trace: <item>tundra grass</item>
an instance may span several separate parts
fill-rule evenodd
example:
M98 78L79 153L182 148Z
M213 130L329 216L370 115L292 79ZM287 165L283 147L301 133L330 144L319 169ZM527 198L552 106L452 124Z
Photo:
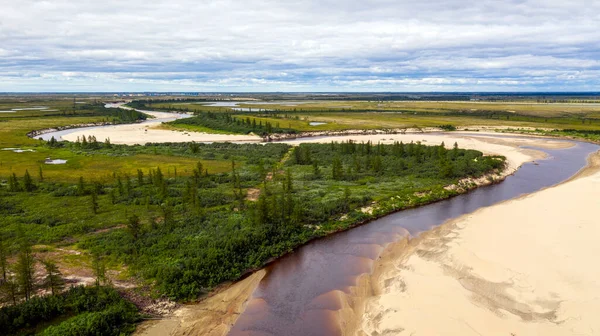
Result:
M190 175L199 158L158 154L145 154L122 156L115 156L103 154L78 153L68 149L52 149L54 148L38 147L31 147L35 152L16 153L9 150L0 150L0 176L5 178L10 174L14 173L21 178L27 169L34 176L38 176L41 167L43 177L48 180L64 182L75 182L81 177L87 180L104 181L111 179L115 174L125 176L134 176L138 169L148 170L160 167L168 174L172 174L176 171L181 175ZM210 172L218 173L230 170L231 163L227 161L200 160ZM44 164L46 158L67 160L66 164Z
M354 129L384 129L437 127L441 125L451 125L459 127L480 126L499 126L545 128L573 128L585 130L591 130L600 129L600 120L589 119L585 120L569 117L555 117L543 118L527 116L500 116L492 118L469 116L438 115L428 114L372 112L373 113L343 112L332 113L324 112L308 114L285 114L274 117L260 116L260 117L236 114L236 117L256 119L256 121L268 122L299 131L334 131ZM311 126L310 122L326 122L326 124L322 125Z
M527 102L500 102L430 101L372 101L368 102L364 101L317 101L295 106L271 104L246 104L240 103L237 107L246 107L270 109L290 112L294 111L298 112L337 109L346 111L359 110L382 111L401 111L403 110L421 112L439 113L452 112L466 112L487 111L504 112L540 116L554 116L573 115L586 116L600 113L600 104L594 103L549 103Z

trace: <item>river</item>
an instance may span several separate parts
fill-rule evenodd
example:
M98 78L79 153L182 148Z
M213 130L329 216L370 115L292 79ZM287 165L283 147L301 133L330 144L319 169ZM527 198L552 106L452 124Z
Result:
M36 139L40 139L48 142L53 137L58 141L64 141L63 136L84 130L87 132L93 132L93 130L112 127L112 128L127 127L132 124L122 124L118 125L107 125L97 126L79 127L56 131L45 132L45 133L35 136ZM137 124L147 126L147 127L159 125L160 123L172 121L183 118L188 118L193 115L182 113L170 113L151 111L141 110L135 109L136 111L147 114L152 117ZM104 105L107 108L112 108L133 109L124 105L124 103L109 103ZM104 139L99 139L99 141L104 141Z

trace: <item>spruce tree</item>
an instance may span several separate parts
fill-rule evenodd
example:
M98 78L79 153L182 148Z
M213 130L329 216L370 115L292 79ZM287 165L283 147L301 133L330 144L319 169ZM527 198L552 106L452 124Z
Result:
M7 257L8 255L6 243L4 238L2 234L0 234L0 270L2 277L3 282L7 279L7 269L8 265L7 262Z
M382 162L381 157L380 155L376 155L373 160L373 171L376 173L380 173L382 170Z
M64 287L64 281L60 272L57 265L53 262L49 260L41 260L42 263L46 272L46 275L43 283L46 288L54 295L60 293Z
M132 192L132 185L130 177L127 175L126 174L125 181L125 188L127 196L131 196Z
M111 199L111 204L116 204L116 192L114 188L111 188L109 193L110 201Z
M119 196L123 196L125 193L122 181L119 175L117 178L117 189L119 192Z
M322 174L317 162L318 161L313 161L313 174L316 179L321 178Z
M5 302L9 301L12 302L13 306L17 304L17 300L19 292L19 288L17 280L15 276L11 274L8 274L6 280L5 278L2 284L1 283L0 289L2 292L2 301Z
M342 178L343 172L342 170L343 168L340 160L339 157L335 157L333 160L332 165L332 179L335 180L341 180Z
M344 194L343 198L344 202L344 207L345 211L348 211L350 208L350 197L351 193L349 187L346 186L344 190Z
M83 196L85 193L85 185L84 180L82 176L80 176L77 187L77 193L79 196Z
M106 267L105 262L98 252L97 252L92 255L92 270L94 275L95 281L95 285L98 287L102 285L107 285L109 282L108 278L106 274Z
M95 191L91 193L91 207L93 214L97 214L99 209L98 198L97 194Z
M137 179L138 187L141 187L144 183L144 175L142 170L141 169L137 169Z
M257 204L257 218L256 220L259 225L263 225L267 223L269 219L269 211L268 200L266 195L266 191L267 190L263 189L259 197Z
M20 243L19 250L15 267L16 278L19 289L27 302L30 299L34 291L35 285L35 262L30 243L26 236L21 231Z
M34 190L35 188L35 184L34 186L33 180L30 175L28 171L29 170L26 170L24 175L23 182L23 189L28 192L30 192Z
M17 192L21 190L15 173L14 173L10 175L8 181L8 187L9 191L13 192Z
M128 230L132 237L134 241L137 241L139 237L141 230L141 223L139 218L137 215L133 214L128 218L127 227Z

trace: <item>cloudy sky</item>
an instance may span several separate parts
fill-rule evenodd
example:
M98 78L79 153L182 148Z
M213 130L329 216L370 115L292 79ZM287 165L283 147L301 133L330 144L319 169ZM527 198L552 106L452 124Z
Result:
M128 0L0 0L0 91L600 91L600 1L596 0L409 0Z

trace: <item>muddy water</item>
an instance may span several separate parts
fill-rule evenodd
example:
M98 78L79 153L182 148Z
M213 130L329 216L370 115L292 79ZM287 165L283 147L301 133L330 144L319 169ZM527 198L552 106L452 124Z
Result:
M538 165L529 163L525 165L502 183L478 189L470 193L430 205L389 215L366 225L313 242L268 267L267 273L249 301L247 307L231 330L230 335L340 335L336 311L341 308L339 292L349 293L349 288L355 285L357 277L363 273L370 272L374 261L387 244L400 238L407 232L414 235L452 219L490 205L551 186L569 178L585 165L587 156L600 148L594 144L578 143L573 148L558 150L542 150L550 155L548 159L538 161Z

